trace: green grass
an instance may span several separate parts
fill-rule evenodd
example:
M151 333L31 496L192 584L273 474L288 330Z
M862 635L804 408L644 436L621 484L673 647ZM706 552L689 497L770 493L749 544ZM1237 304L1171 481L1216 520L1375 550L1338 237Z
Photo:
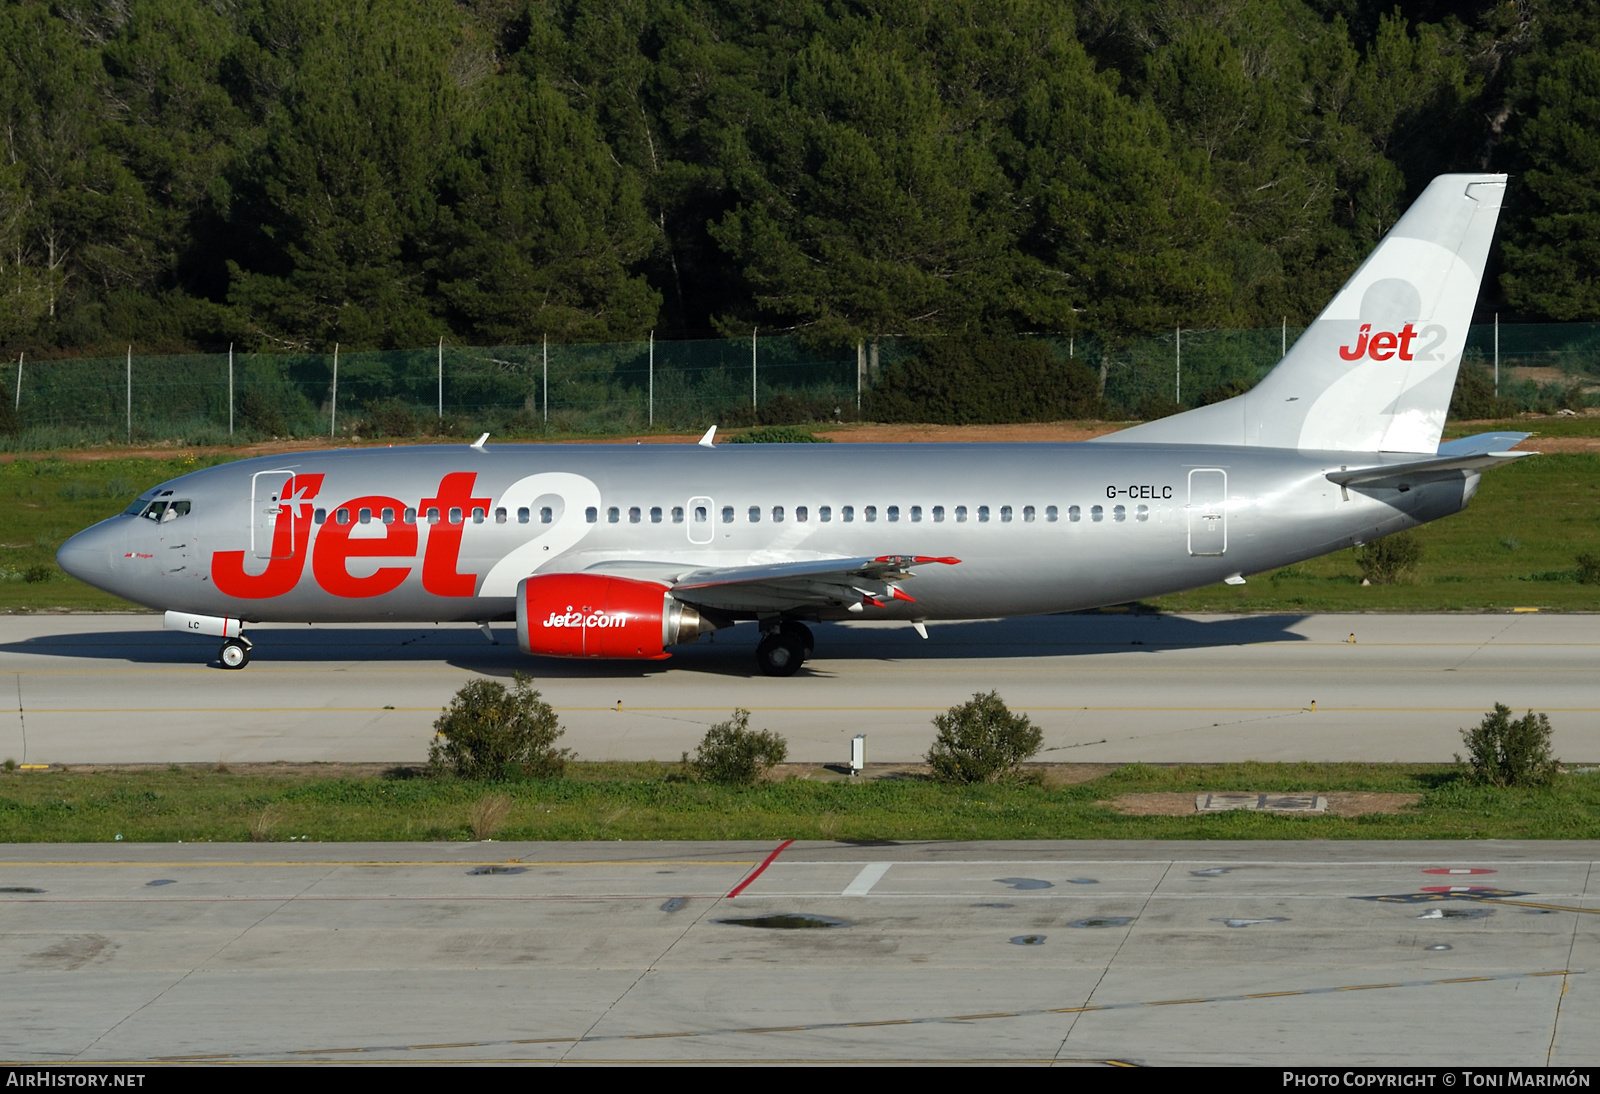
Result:
M0 774L0 842L201 841L246 841L254 826L271 841L303 836L322 841L467 840L469 808L485 794L506 794L514 803L496 838L503 840L687 839L829 839L854 840L1087 838L1276 839L1600 838L1600 775L1565 775L1546 790L1497 790L1468 786L1453 768L1434 765L1274 764L1120 768L1086 783L1054 787L1037 783L950 789L916 777L855 782L793 779L742 789L684 781L676 764L577 764L561 779L489 785L416 777L332 777L307 774L226 773L196 768ZM1204 790L1409 792L1424 795L1418 805L1401 812L1354 817L1274 815L1246 812L1167 817L1124 816L1099 803L1124 793Z
M1268 574L1250 576L1245 586L1217 586L1155 599L1151 604L1166 611L1472 611L1534 606L1545 610L1600 611L1600 587L1576 581L1576 554L1600 551L1600 455L1557 454L1531 458L1484 475L1479 493L1466 511L1417 530L1425 554L1414 582L1362 588L1352 551L1340 552ZM0 612L49 609L128 610L133 605L71 579L54 567L54 551L67 536L119 511L143 489L187 471L228 461L228 456L199 458L103 460L22 459L0 466L0 501L8 507L0 532ZM33 566L45 566L50 580L29 582L22 577ZM1550 427L1592 427L1599 419L1557 420Z

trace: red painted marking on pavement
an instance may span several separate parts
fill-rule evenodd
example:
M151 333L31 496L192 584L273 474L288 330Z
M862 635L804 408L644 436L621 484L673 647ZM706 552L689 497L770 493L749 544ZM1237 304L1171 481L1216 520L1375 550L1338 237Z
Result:
M1421 871L1426 874L1441 875L1474 875L1495 874L1496 870L1485 868L1430 868Z
M791 838L784 841L775 849L743 880L727 894L727 898L732 898L737 896L760 876L784 850L794 842Z
M1456 886L1425 886L1420 889L1424 892L1473 892L1482 891L1492 887L1486 886L1466 886L1458 885Z

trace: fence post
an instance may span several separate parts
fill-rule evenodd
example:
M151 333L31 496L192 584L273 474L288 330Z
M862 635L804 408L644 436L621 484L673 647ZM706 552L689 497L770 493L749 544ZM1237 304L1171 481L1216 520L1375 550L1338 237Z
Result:
M337 390L337 376L339 344L336 342L333 358L332 389L330 421L330 437L336 436Z
M126 371L126 426L128 443L131 443L131 344L127 348Z
M1181 404L1181 326L1175 328L1175 403Z
M23 374L23 352L19 351L17 380L14 409L20 411L20 397L22 388Z
M235 419L234 398L234 345L230 343L228 355L228 391L229 413L229 434L231 438L234 434L234 423Z
M648 425L653 429L653 329L649 335L649 367Z
M542 375L543 413L543 422L546 429L548 425L548 337L547 332L543 337L543 371Z
M864 340L858 340L857 372L856 381L856 409L859 417L862 407L863 376L866 368L866 356Z
M442 335L439 340L438 351L438 400L437 413L438 419L442 421Z
M757 360L756 356L757 350L757 328L753 326L752 331L752 409L755 410L757 406Z
M1494 394L1498 399L1499 391L1499 348L1498 325L1498 313L1494 313ZM19 369L19 390L20 388L20 367Z
M1286 355L1287 346L1286 339L1286 316L1282 316L1280 358Z

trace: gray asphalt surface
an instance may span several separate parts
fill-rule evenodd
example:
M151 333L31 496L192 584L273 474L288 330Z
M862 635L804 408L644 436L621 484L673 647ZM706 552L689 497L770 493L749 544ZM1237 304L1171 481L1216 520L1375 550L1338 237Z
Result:
M869 761L911 763L927 752L935 713L991 688L1044 729L1044 760L1081 762L1281 760L1446 761L1462 747L1459 732L1496 703L1550 713L1558 755L1569 761L1600 761L1600 615L1063 616L933 625L926 643L907 627L868 623L819 626L816 656L792 679L769 679L755 673L752 627L733 628L662 663L571 662L523 657L508 625L494 647L472 626L259 626L253 664L235 673L215 666L216 641L162 630L159 617L139 615L0 616L0 679L16 703L15 717L0 717L0 755L36 763L335 761L413 762L425 757L433 720L456 689L471 678L527 672L562 715L567 745L584 759L676 759L737 706L752 710L752 725L784 733L796 762L844 762L854 733L867 733Z
M830 1061L1487 1065L1593 1065L1600 1061L1599 843L1020 843L792 845L752 881L773 843L0 846L0 1057L38 1062L203 1059L237 1061ZM833 928L773 929L734 922L778 915L832 917ZM1427 892L1450 884L1491 886L1500 896Z

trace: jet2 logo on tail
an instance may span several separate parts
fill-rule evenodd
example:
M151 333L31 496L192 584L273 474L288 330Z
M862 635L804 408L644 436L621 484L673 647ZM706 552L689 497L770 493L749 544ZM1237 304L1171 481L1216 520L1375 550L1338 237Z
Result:
M1399 332L1387 332L1371 333L1372 323L1362 323L1354 346L1339 346L1339 352L1342 360L1353 361L1368 358L1377 361L1386 361L1397 356L1402 361L1438 359L1433 351L1444 341L1447 332L1444 327L1436 324L1429 325L1419 332L1408 321ZM1430 340L1413 353L1412 342L1419 337L1426 337Z

